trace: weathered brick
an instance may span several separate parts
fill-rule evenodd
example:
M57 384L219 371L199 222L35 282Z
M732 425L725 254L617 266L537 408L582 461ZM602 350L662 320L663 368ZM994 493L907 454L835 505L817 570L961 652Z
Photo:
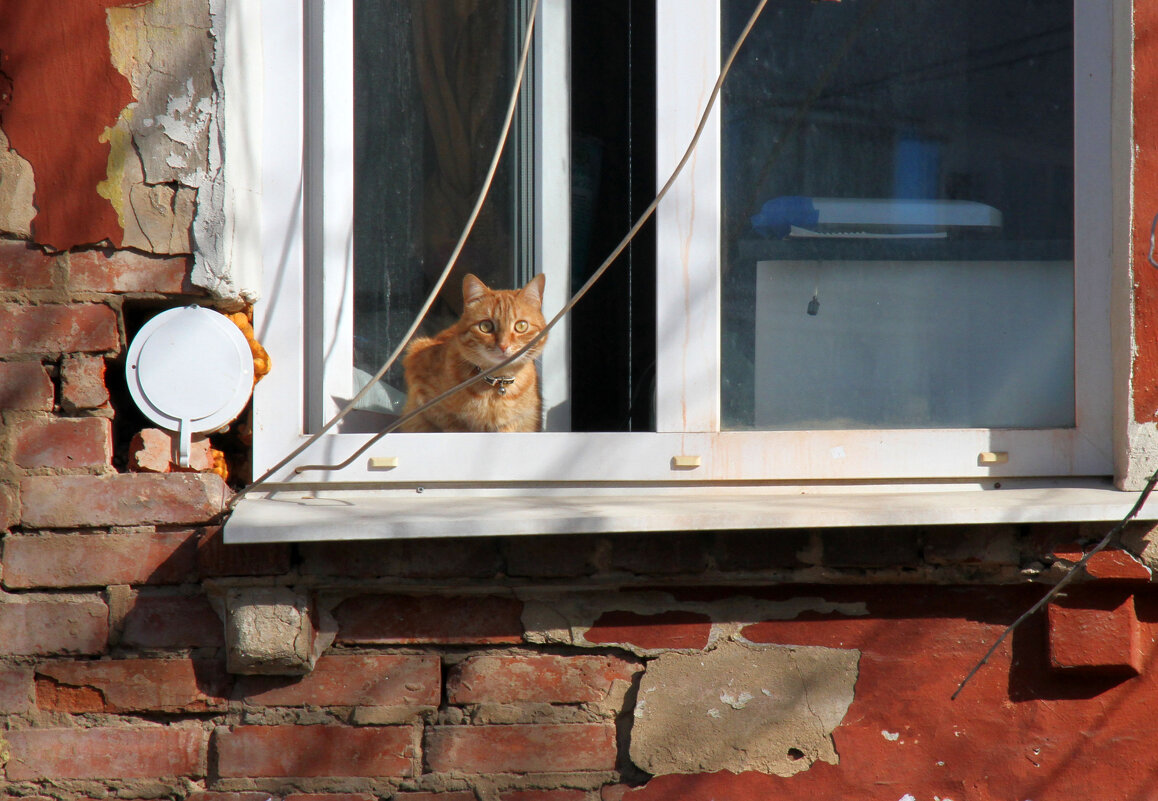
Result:
M404 777L414 775L415 752L412 743L413 730L406 726L392 726L357 728L341 726L283 726L242 726L216 729L213 739L219 774L222 778L303 777Z
M891 529L849 528L825 530L821 536L823 559L824 566L864 568L893 568L901 566L913 566L920 563L922 530L910 527L889 528Z
M1085 565L1084 570L1091 578L1102 580L1149 581L1151 577L1151 570L1128 551L1116 548L1108 548L1093 555ZM1054 548L1053 556L1074 563L1079 561L1083 558L1085 551L1079 544Z
M78 355L66 357L61 363L61 405L67 411L101 408L109 402L109 393L105 382L106 364L104 358L99 356Z
M800 530L781 530L777 531L742 531L720 532L715 535L716 545L715 557L718 568L725 571L752 571L793 569L801 566L800 554L810 545L812 532Z
M564 577L588 575L595 572L597 555L605 538L592 535L550 535L512 538L504 543L506 574L513 576L526 576L540 578Z
M425 753L428 764L433 771L475 774L601 771L614 769L616 758L615 727L611 724L531 724L525 725L437 726L428 729L425 744Z
M707 568L710 539L704 535L696 533L659 533L636 536L609 538L610 552L607 558L608 565L612 570L629 572L644 575L665 575L703 572Z
M93 599L72 601L43 600L0 603L0 630L3 634L3 652L7 655L31 655L63 653L98 654L104 650L108 636L108 609L104 602Z
M223 623L204 595L158 595L142 591L131 602L123 620L121 643L128 647L155 649L194 647L218 647L224 645Z
M440 660L436 656L414 655L333 655L320 658L311 673L303 677L248 676L240 680L239 694L247 704L264 706L437 706L440 700L441 680Z
M66 469L72 468L108 466L111 462L112 452L112 432L110 420L96 417L70 418L48 418L30 418L15 427L14 461L18 466L29 469L45 467Z
M645 649L701 649L707 646L711 630L711 619L702 613L679 610L672 610L653 614L644 615L629 611L611 611L603 613L584 635L587 642L605 644L630 644Z
M31 668L26 666L12 666L10 667L0 667L0 714L20 714L31 710L33 706L33 673Z
M126 250L110 252L91 250L71 253L69 260L71 287L76 290L117 293L199 293L188 279L190 264L188 257L165 257L148 255Z
M51 411L54 404L54 388L45 366L38 361L26 362L0 362L0 408L41 411Z
M3 584L10 588L99 586L179 583L196 577L195 563L197 535L194 530L156 532L145 530L120 533L105 533L27 536L9 536L3 543Z
M449 673L447 683L447 701L452 704L533 702L548 703L581 703L603 701L615 680L629 681L643 666L615 656L582 654L569 656L543 655L505 656L493 655L474 656L454 666Z
M201 729L149 726L140 728L32 729L5 732L10 752L6 775L13 781L76 779L115 779L189 777L204 776L206 763L206 735Z
M97 526L179 525L205 523L224 510L231 492L217 474L176 473L163 475L143 474L48 476L26 477L21 484L24 526L34 528L75 528Z
M391 801L477 801L477 796L472 790L461 790L463 791L437 792L414 792L400 793L393 795Z
M214 526L204 529L197 547L197 564L199 575L204 578L228 576L277 575L289 572L291 564L291 547L287 544L224 544L221 526Z
M20 517L20 504L17 487L6 483L0 483L0 531L6 530L19 523Z
M353 577L452 578L483 578L495 576L501 568L497 542L494 538L468 538L464 539L410 539L363 542L355 541L345 542L309 543L298 546L302 557L302 572L308 574Z
M0 354L50 354L113 351L119 347L119 336L115 311L103 304L54 304L35 306L12 304L0 304Z
M174 659L126 659L94 661L45 662L36 667L37 703L40 709L73 713L94 712L161 712L166 713L220 711L227 707L229 679L221 662L210 660ZM89 704L94 700L98 704L94 709ZM77 689L92 691L78 693Z
M1143 669L1142 631L1135 609L1133 594L1107 591L1091 585L1068 592L1067 597L1050 603L1047 608L1050 667L1065 671L1092 672L1130 676L1140 675Z
M333 612L339 625L338 641L346 643L368 643L391 644L414 643L460 643L493 644L521 642L523 632L521 620L522 603L514 599L489 596L461 597L387 595L367 595L346 599Z
M17 291L31 289L43 289L52 286L52 269L55 258L48 255L41 249L20 240L0 239L0 290Z
M235 792L218 792L210 791L208 792L196 792L192 793L187 797L186 801L276 801L269 793L253 791Z
M551 790L539 789L523 790L506 792L499 795L500 801L585 801L588 797L586 791L574 789L557 789Z
M378 796L372 793L294 793L284 797L283 801L378 801ZM397 794L390 797L396 799L401 798Z

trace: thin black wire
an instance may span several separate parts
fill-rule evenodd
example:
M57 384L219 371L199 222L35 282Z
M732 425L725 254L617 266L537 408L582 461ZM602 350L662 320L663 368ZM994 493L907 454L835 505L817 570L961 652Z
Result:
M982 658L968 673L951 696L951 700L955 700L975 674L984 666L1004 641L1015 629L1059 594L1062 589L1082 572L1091 558L1105 548L1125 527L1133 519L1138 515L1158 481L1158 469L1147 482L1134 505L1124 518L1111 529L1094 548L1089 551L1035 604L1007 627Z

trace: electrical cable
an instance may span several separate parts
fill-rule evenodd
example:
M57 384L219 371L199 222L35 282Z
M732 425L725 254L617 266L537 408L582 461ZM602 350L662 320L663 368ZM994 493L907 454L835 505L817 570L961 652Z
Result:
M548 334L588 292L618 258L653 215L690 160L706 128L724 82L740 50L769 0L760 0L725 59L694 132L681 158L665 183L619 243L572 297L523 348L492 368L492 373L513 363L521 358ZM301 465L294 469L295 474L311 471L325 471L340 470L350 465L380 439L396 430L411 419L456 393L484 379L486 375L479 373L444 392L382 429L342 462L330 465ZM368 390L364 389L320 431L292 452L259 479L241 491L233 500L231 505L286 465L344 417ZM476 212L468 222L453 258L469 234ZM450 272L451 262L427 304L433 303L433 298ZM515 96L521 82L526 53L524 52L516 85ZM391 365L391 360L367 386L372 386ZM429 305L420 312L412 330L416 330ZM392 361L408 342L411 332L392 356ZM501 141L492 166L496 164L502 149ZM507 122L513 112L515 97L513 96ZM532 10L532 21L537 5ZM484 196L480 194L479 207Z

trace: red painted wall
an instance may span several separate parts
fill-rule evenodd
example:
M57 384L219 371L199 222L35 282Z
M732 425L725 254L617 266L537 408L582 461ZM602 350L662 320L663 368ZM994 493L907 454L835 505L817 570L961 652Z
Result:
M1138 1L1134 6L1135 27L1134 114L1135 163L1134 180L1134 288L1136 339L1134 370L1134 414L1136 422L1152 422L1158 419L1158 270L1148 263L1150 225L1158 211L1158 81L1158 4Z
M52 0L51 4L34 0L0 0L0 69L10 81L12 97L0 113L0 124L9 139L10 147L31 163L35 178L35 202L38 212L31 225L35 242L60 249L107 240L118 247L123 235L115 210L96 190L97 184L106 178L110 145L100 141L105 129L114 125L121 110L134 100L128 80L111 66L106 11L107 7L145 5L139 0Z

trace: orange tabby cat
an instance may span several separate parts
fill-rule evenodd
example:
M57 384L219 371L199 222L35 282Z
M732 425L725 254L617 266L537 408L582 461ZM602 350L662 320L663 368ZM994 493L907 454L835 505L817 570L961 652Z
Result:
M416 339L409 345L403 362L408 392L404 415L453 386L482 372L487 377L460 391L402 425L403 431L539 431L541 427L541 395L533 359L539 354L546 337L519 360L491 374L490 370L524 346L546 326L541 307L545 275L538 275L520 290L492 290L470 273L463 280L464 311L459 321L433 337Z

